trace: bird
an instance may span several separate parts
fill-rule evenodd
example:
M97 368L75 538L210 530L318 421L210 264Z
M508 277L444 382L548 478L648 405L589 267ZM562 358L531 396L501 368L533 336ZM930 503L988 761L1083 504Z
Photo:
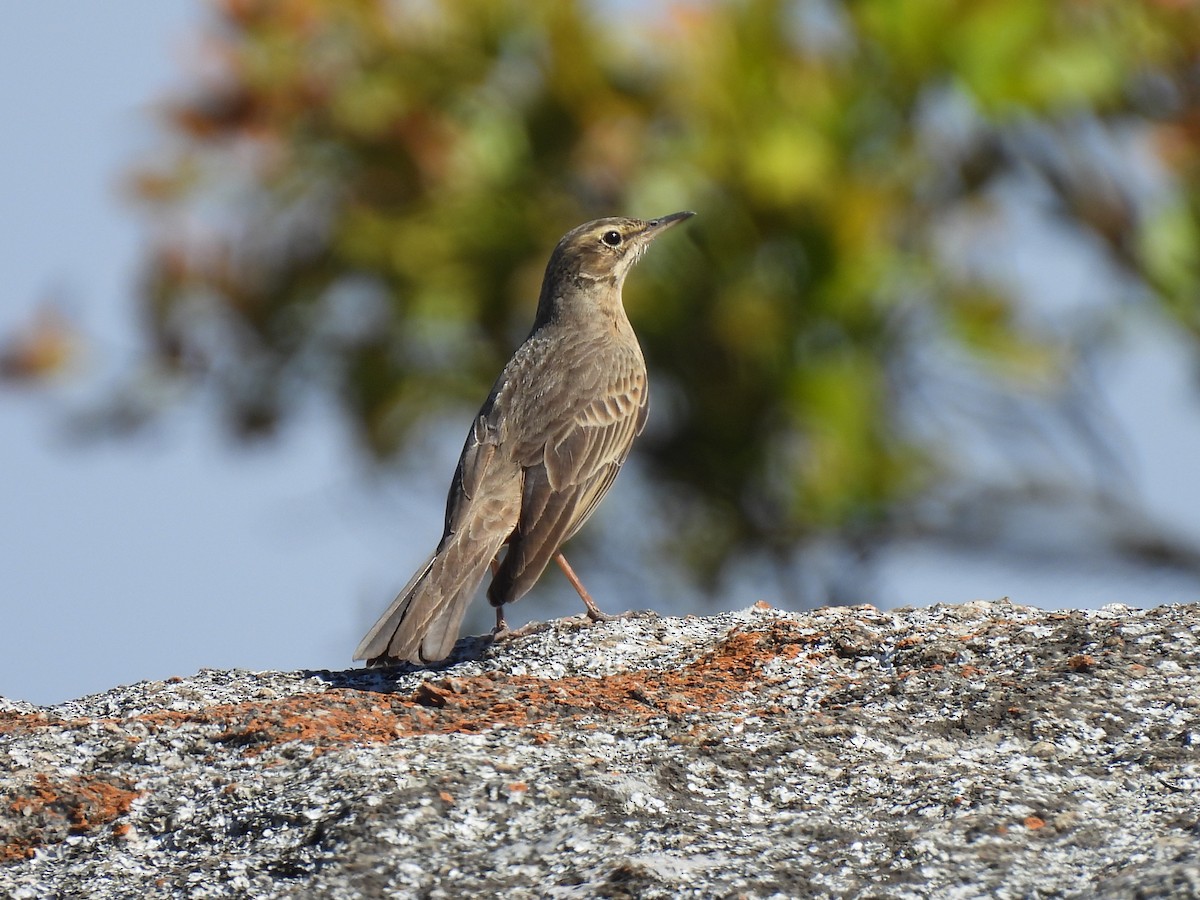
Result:
M557 244L546 267L532 329L501 372L470 427L448 492L442 539L358 645L353 658L375 665L405 662L420 665L443 661L453 650L466 611L490 567L493 576L486 595L496 611L496 636L506 631L503 608L529 591L554 559L583 599L589 619L606 619L567 562L560 548L585 524L611 486L645 424L649 407L647 372L642 350L622 304L622 289L627 275L657 237L695 213L683 211L650 220L607 216L568 231Z

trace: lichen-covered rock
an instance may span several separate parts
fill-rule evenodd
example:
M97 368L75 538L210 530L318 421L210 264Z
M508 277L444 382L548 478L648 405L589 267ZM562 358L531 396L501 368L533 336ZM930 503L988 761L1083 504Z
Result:
M46 709L0 700L0 896L11 897L581 897L1200 897L1200 607L1049 612L999 602L881 612L867 606L791 613L762 608L704 618L630 618L586 628L568 620L499 646L465 640L449 663L423 672L405 668L296 673L203 671L190 678L138 684Z

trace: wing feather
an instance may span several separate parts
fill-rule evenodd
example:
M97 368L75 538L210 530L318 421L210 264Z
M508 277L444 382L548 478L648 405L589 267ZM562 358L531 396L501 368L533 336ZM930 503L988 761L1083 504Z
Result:
M640 355L629 355L619 366L591 367L591 371L614 373L600 391L582 391L589 399L577 405L572 414L547 423L543 429L525 429L528 438L517 451L525 472L520 520L510 540L509 550L488 594L495 605L512 602L531 588L562 544L581 529L613 483L630 450L633 441L645 425L648 402L645 370ZM589 381L581 377L568 386L574 393ZM543 398L549 408L553 408L552 397Z

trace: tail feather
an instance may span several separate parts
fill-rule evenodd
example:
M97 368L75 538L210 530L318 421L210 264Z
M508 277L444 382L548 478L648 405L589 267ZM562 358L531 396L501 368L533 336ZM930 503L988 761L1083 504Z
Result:
M452 535L416 572L360 643L354 654L355 660L393 659L417 664L437 661L449 655L457 638L463 617L503 539L487 542Z

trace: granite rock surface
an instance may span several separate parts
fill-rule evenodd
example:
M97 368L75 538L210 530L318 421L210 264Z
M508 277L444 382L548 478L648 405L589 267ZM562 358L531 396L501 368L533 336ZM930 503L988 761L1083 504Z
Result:
M1001 601L887 611L862 606L793 613L765 607L708 617L629 618L587 627L568 619L499 645L469 638L442 667L298 672L202 671L190 677L136 684L48 708L0 699L0 898L559 897L1200 898L1200 606L1047 612Z

